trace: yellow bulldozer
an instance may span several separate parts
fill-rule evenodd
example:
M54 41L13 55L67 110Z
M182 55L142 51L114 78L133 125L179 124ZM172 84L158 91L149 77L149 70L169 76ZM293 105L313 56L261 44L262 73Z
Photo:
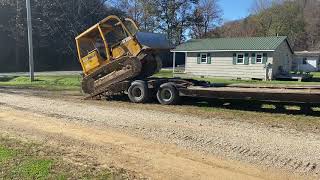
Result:
M169 51L170 47L170 43L163 35L152 33L140 32L136 23L131 19L127 18L123 19L113 15L104 19L76 37L76 42L79 59L83 70L82 91L92 97L111 92L117 93L116 84L122 81L132 79L141 79L151 76L160 70L162 65L162 61L159 54L164 51Z

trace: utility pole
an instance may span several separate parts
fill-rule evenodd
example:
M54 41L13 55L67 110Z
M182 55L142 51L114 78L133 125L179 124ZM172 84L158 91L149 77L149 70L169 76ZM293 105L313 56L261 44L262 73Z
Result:
M34 80L34 70L33 53L33 46L32 33L31 10L30 0L26 0L27 17L27 22L28 36L28 40L29 56L29 67L30 79L32 83Z
M15 40L16 46L15 53L16 51L15 56L15 64L18 68L19 64L19 53L20 51L19 38L20 40L19 35L19 20L21 16L20 11L21 13L20 9L20 5L19 1L21 0L16 0L16 11L17 11L15 19L16 20L15 23L16 32L15 34L16 38Z

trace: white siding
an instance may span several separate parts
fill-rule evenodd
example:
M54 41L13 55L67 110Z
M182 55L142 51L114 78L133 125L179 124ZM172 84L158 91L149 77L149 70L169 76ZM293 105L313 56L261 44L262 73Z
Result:
M298 56L298 55L294 57L294 64L292 69L295 71L311 72L318 71L319 69L319 57ZM307 64L303 64L303 59L306 58L306 60Z
M292 67L293 55L286 41L285 41L275 50L274 55L274 59L272 67L273 71L273 78L274 78L280 73L279 70L280 66L282 67L284 71L288 73L291 71Z
M186 59L186 65L185 70L186 74L191 75L211 77L233 78L252 79L250 78L265 79L266 77L266 73L265 64L251 64L251 56L252 52L238 52L241 53L249 53L249 65L238 65L240 64L234 65L233 62L233 54L236 52L217 52L213 53L210 53L212 59L210 64L197 64L197 57L198 53L188 53ZM268 62L272 62L272 52L267 52L268 56ZM259 53L258 51L253 53Z

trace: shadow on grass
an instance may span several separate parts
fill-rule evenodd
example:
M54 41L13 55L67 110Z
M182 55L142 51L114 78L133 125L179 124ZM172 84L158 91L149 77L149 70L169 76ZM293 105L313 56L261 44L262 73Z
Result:
M34 82L44 82L45 80L38 79L34 79Z
M19 76L0 76L0 82L7 82L12 80L18 77Z
M320 78L312 78L312 79L305 81L308 82L320 82Z
M230 85L232 85L232 83L214 83L214 87L226 87Z

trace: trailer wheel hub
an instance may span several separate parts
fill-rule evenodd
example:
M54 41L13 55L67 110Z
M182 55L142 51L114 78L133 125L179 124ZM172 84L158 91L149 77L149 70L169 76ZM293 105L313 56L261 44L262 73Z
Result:
M142 92L140 88L139 87L135 87L132 92L133 92L133 96L139 98L142 96Z
M161 85L157 93L157 98L160 103L166 105L173 105L177 104L180 98L178 90L176 88L173 83L166 83Z
M173 96L171 91L167 89L164 89L162 92L162 96L164 101L170 101L172 97Z

